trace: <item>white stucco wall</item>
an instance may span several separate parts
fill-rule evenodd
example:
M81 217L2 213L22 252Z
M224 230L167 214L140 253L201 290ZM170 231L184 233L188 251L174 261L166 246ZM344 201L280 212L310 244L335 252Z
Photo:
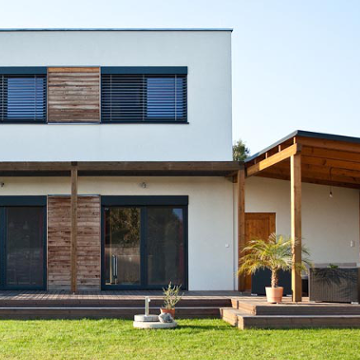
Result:
M171 125L167 124L80 124L1 125L0 138L0 161L172 161L208 161L232 160L231 75L231 31L69 31L30 31L18 32L0 32L0 66L188 66L188 124Z
M149 178L111 177L96 178L92 177L80 177L79 182L79 194L122 195L189 195L188 218L188 262L189 290L233 290L235 282L234 220L233 201L233 184L224 178L218 177L153 177ZM55 178L51 177L35 178L16 178L0 178L6 185L0 189L0 196L9 195L68 195L70 191L70 178ZM143 182L147 182L147 188L143 189L139 184Z
M310 250L311 254L311 259L315 264L334 263L359 263L359 191L351 189L332 187L333 197L329 196L330 188L326 186L302 183L302 227L303 241ZM276 230L278 234L290 235L290 185L288 181L252 177L246 180L246 212L276 212Z

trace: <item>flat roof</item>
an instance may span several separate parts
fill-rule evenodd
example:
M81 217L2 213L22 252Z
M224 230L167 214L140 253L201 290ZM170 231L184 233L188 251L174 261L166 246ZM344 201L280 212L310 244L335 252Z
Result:
M166 31L196 31L194 32L201 31L211 32L214 31L220 31L231 32L234 30L231 28L0 28L0 32L17 32L38 31L42 32L53 31L63 31L61 32L70 31L112 31Z
M273 148L294 137L303 137L321 139L328 140L343 141L341 142L355 143L360 144L360 137L354 137L341 135L324 133L312 132L300 130L296 130L288 135L260 151L252 155L245 160L245 162L249 162L253 160L257 157L265 153Z

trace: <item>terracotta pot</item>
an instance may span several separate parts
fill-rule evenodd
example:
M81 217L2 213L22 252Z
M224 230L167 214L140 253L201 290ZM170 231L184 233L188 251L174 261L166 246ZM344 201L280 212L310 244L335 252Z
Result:
M272 303L281 303L283 294L283 287L278 287L274 288L270 287L266 287L265 290L266 290L267 302Z
M174 320L175 316L175 308L171 309L164 308L160 308L161 313L169 313L172 317Z

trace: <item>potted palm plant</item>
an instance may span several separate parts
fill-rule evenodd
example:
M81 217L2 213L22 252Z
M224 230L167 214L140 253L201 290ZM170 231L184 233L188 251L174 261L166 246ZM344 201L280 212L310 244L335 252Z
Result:
M278 274L280 270L289 271L291 270L293 264L292 257L292 242L291 238L272 233L267 240L259 239L251 240L246 247L242 250L243 255L240 261L239 274L243 274L250 275L254 273L258 270L268 268L271 272L271 287L266 287L265 289L268 303L278 303L282 301L283 287L279 287L278 284L279 279ZM302 263L296 266L296 271L307 271L306 265L311 267L311 263L308 257L310 252L304 247L302 247Z
M170 281L167 288L163 288L164 299L164 303L163 307L160 308L161 313L167 313L171 314L172 317L175 318L175 306L181 299L183 294L181 295L180 296L181 285L177 286L172 286L172 284Z

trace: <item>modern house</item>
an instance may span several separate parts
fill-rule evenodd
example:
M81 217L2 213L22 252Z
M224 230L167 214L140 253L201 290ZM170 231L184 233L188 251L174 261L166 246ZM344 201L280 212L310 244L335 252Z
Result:
M1 55L0 60L0 217L1 289L81 290L120 289L159 289L171 281L191 290L234 289L236 285L235 243L236 231L233 175L239 170L239 164L232 161L231 74L231 30L114 30L0 30Z
M252 280L236 276L240 250L253 235L265 237L274 231L299 238L309 247L314 263L359 263L359 229L360 139L297 132L252 157L244 164L232 161L231 29L165 30L70 30L40 30L0 30L0 289L80 290L159 289L171 281L188 290L250 290ZM293 279L293 297L301 301L301 279L296 275ZM299 249L295 249L296 260L300 259Z

